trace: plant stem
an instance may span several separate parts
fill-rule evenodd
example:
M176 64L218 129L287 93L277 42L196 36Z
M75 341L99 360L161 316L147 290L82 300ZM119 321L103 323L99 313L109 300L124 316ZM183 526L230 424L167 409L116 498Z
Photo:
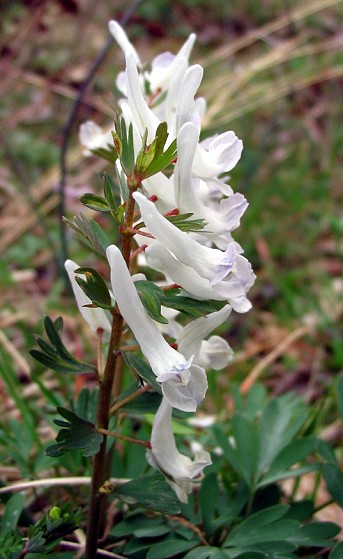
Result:
M147 448L151 449L151 442L138 439L137 439L123 435L107 430L108 429L97 428L97 432L123 440L137 444L138 444Z
M109 423L112 391L116 368L117 359L119 354L116 351L119 347L122 335L123 325L123 319L117 308L113 313L112 327L108 355L102 378L100 380L96 424L97 429L107 429ZM85 553L85 559L94 559L96 556L97 544L99 534L101 505L103 497L99 492L100 488L106 480L106 444L107 438L105 435L99 451L94 458L91 486L91 493L89 507L87 531L87 539ZM125 230L122 235L122 250L123 258L129 268L132 238L132 234ZM126 207L125 224L126 228L132 227L134 212L134 200L131 193Z

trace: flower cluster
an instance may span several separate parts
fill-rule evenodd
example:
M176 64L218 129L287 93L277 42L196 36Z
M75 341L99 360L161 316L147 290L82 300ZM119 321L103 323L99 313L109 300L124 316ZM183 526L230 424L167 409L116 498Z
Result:
M119 74L116 84L124 97L119 103L127 130L132 130L134 154L136 159L142 148L142 142L153 143L160 123L167 123L167 148L176 140L177 158L170 173L158 172L143 179L140 186L132 194L140 214L140 226L135 238L144 258L144 265L164 274L165 284L177 284L186 296L199 301L215 300L219 310L196 319L184 326L177 322L177 311L173 313L164 329L150 317L142 303L129 270L118 247L114 245L109 246L106 253L110 267L113 297L127 325L130 329L161 386L163 397L152 428L151 449L147 451L147 459L150 465L162 472L181 500L186 501L193 480L199 479L205 466L211 463L209 454L202 450L193 460L177 451L172 431L172 408L194 412L205 395L207 388L206 369L220 369L226 366L233 354L226 341L218 336L208 336L227 319L232 309L243 314L252 306L246 296L255 279L250 263L242 254L243 250L232 237L232 233L238 226L248 204L244 196L233 191L224 177L239 161L243 144L232 131L200 141L201 120L206 107L205 99L196 96L204 72L200 65L189 65L189 57L196 37L192 34L177 54L163 53L153 60L150 72L143 66L135 49L118 23L112 20L109 25L110 31L125 54L127 70ZM100 328L107 333L111 330L105 310L83 307L91 302L74 279L75 263L68 260L66 266L81 312L94 331ZM80 135L81 142L88 151L113 146L112 129L104 133L94 122L87 122L81 126ZM182 229L167 216L186 213L203 225L196 230ZM124 173L119 158L116 163L119 176ZM166 340L171 337L175 339L176 349Z

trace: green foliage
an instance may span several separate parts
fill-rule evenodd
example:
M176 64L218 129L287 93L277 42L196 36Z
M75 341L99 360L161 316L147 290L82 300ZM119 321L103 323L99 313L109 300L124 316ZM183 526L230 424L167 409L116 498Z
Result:
M66 452L76 449L82 449L83 456L90 457L98 453L101 444L103 439L103 435L97 432L94 424L80 417L76 413L58 406L57 410L61 416L68 420L66 422L55 418L54 423L62 428L59 432L56 438L57 443L46 448L46 454L53 457L60 456Z
M1 523L0 534L3 534L7 532L14 533L21 513L24 506L25 498L24 493L18 493L11 496L7 502L4 513L2 517Z
M184 214L171 215L167 216L168 221L169 221L179 229L185 232L198 232L204 229L206 225L206 221L203 219L191 219L192 213L188 213Z
M77 529L80 523L80 508L72 509L71 503L67 502L60 507L55 506L43 516L35 525L30 527L29 534L29 539L25 546L25 550L29 553L28 558L30 558L30 554L47 553L53 551L62 538ZM39 557L44 557L43 555Z
M77 276L75 280L92 302L92 306L99 307L106 309L112 309L112 303L110 294L105 282L101 275L95 269L88 267L81 267L76 269L74 273L84 275L86 279L83 279Z
M105 258L106 256L106 251L107 247L111 244L106 234L99 224L95 221L93 219L89 220L82 214L78 215L80 216L76 216L71 220L64 218L65 223L67 223L73 230L77 232L81 239L86 240L88 245L96 254Z
M142 141L142 147L137 156L134 172L136 178L139 182L152 176L163 170L175 160L177 155L176 148L176 138L165 151L163 151L168 137L167 126L167 122L163 122L158 125L154 141L149 145L146 144L148 131L146 131Z
M115 119L115 132L112 133L115 147L117 151L120 161L122 167L124 172L127 177L131 176L134 170L135 158L134 152L133 133L133 128L131 122L128 131L127 131L125 119L117 116Z
M47 367L58 372L75 374L80 373L84 374L96 371L96 367L90 364L84 363L73 356L65 347L61 339L60 334L62 331L63 322L60 316L54 323L47 315L44 320L44 325L50 344L38 335L35 337L37 343L41 350L39 351L34 349L30 350L31 356Z
M115 496L126 503L164 514L178 514L180 511L180 504L175 494L170 487L164 480L161 474L156 473L151 475L136 479L127 483L115 486L111 492Z
M0 532L0 559L17 559L19 553L23 548L23 542L22 537L19 532L13 531L9 531L5 532Z
M152 282L144 280L140 280L135 282L135 286L142 302L149 315L156 321L162 324L167 324L168 320L161 314L161 304L165 295L163 290L158 286Z
M122 354L126 363L130 369L134 371L137 375L142 385L143 385L143 382L150 385L154 391L161 393L161 385L156 380L156 378L150 366L141 358L134 353L130 351L122 351Z

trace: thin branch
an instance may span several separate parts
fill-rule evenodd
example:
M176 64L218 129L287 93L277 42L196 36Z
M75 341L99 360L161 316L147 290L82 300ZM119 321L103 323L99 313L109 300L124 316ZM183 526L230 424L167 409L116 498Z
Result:
M110 415L113 415L122 407L140 395L150 390L151 386L149 385L145 385L145 386L139 389L130 395L125 398L124 398L115 404L110 408Z
M83 476L81 477L73 477L51 478L42 479L16 482L5 487L0 488L0 495L5 494L11 492L23 491L28 489L32 489L41 487L60 486L64 486L89 485L91 478L90 476ZM123 484L131 480L130 479L122 478L111 478L111 482L115 483L117 485Z
M108 39L93 63L86 78L81 86L78 94L71 108L68 119L63 129L62 136L62 141L60 155L60 177L58 190L59 196L59 202L57 210L60 226L60 269L64 271L64 263L68 256L66 233L66 226L64 220L62 219L66 212L65 203L65 191L67 172L67 153L72 129L77 113L87 89L107 54L114 41L111 35ZM120 21L121 26L125 26L143 0L135 0L122 17Z
M105 435L111 436L125 441L134 443L145 447L151 449L151 443L148 441L146 441L123 435L107 430L108 429L97 428L96 431Z

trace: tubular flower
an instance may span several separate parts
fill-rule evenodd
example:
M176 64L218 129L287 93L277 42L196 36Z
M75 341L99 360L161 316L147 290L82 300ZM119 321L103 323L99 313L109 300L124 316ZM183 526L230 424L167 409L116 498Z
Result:
M180 262L193 269L203 278L209 280L209 284L216 292L227 300L231 298L240 298L245 295L254 282L255 276L252 271L250 263L238 253L242 250L233 242L229 243L225 251L201 245L188 234L180 230L159 213L154 204L148 200L140 193L136 191L133 195L140 208L141 215L149 232Z
M232 309L230 305L225 305L222 309L199 318L190 323L183 328L177 339L178 349L186 358L189 355L194 355L194 362L199 365L207 369L211 368L217 370L224 368L232 358L233 354L232 350L224 339L218 336L212 336L207 340L205 340L213 330L219 326L227 319L230 314Z
M161 383L163 394L172 406L184 411L195 411L198 405L204 397L207 389L207 379L204 369L192 363L193 356L187 359L168 344L154 322L146 312L135 287L120 250L115 245L111 245L106 252L111 270L111 281L113 293L121 314L132 331L159 382Z
M151 450L147 450L146 457L149 464L154 468L160 470L181 501L187 503L187 496L192 490L192 482L201 480L203 470L206 466L211 464L211 459L210 455L207 451L201 450L196 454L193 460L179 452L176 446L172 430L172 407L165 397L163 398L159 408L154 419L151 436Z
M93 303L87 296L75 280L75 270L80 267L70 259L65 262L65 267L74 293L79 310L84 319L89 325L93 332L96 333L99 328L109 335L111 331L111 326L104 310L100 308L88 308L86 305Z

